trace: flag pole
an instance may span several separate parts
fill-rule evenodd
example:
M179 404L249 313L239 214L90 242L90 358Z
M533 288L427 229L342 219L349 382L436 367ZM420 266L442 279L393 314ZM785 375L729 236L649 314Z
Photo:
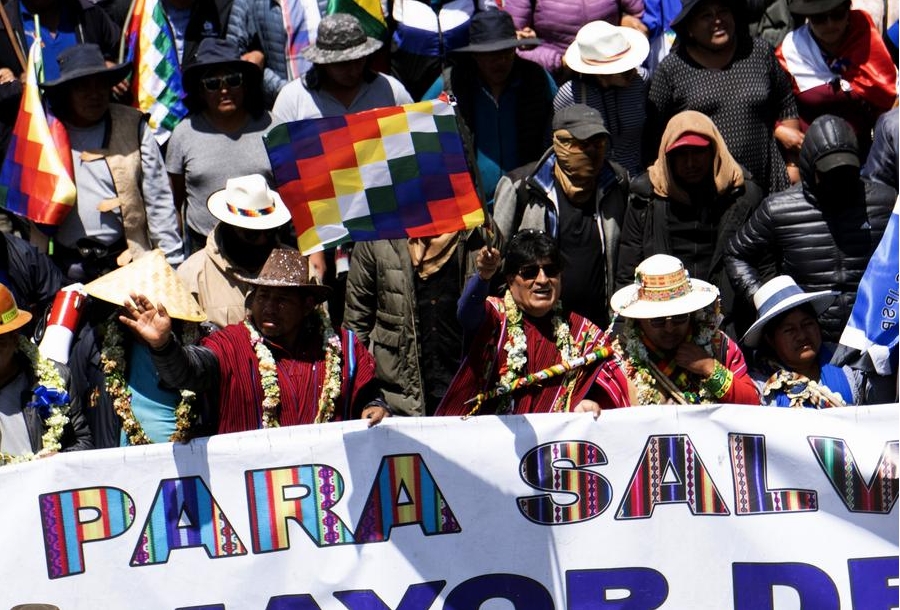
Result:
M133 16L136 4L140 0L131 0L123 25L120 41L118 63L124 62L127 50L127 40L130 27L130 23Z
M24 72L26 68L26 59L19 44L6 11L1 2L0 4L0 20L5 28L14 52ZM39 28L37 31L37 35L39 38ZM37 20L37 15L34 16Z

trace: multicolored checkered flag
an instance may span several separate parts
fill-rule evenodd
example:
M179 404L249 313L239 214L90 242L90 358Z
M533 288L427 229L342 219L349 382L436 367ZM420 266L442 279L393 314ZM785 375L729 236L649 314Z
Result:
M291 210L300 249L306 254L346 242L413 237L428 237L475 227L484 222L484 211L469 172L453 108L444 100L431 100L403 106L381 108L343 116L292 122L272 128L265 141L279 193Z
M160 0L133 0L130 16L123 31L121 59L131 61L134 67L131 86L135 106L149 115L149 124L159 144L164 144L177 124L186 116L187 110L183 102L185 95L175 43L175 37Z
M7 153L0 171L0 207L42 224L59 225L73 208L76 201L76 192L72 156L68 135L63 124L44 105L39 88L42 71L41 39L37 38L30 48L26 70L26 78L19 110Z

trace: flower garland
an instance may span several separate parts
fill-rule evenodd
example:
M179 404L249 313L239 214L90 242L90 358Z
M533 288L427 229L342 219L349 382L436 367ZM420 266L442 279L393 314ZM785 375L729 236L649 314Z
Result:
M121 420L129 445L141 445L152 444L152 440L147 436L140 423L134 415L131 407L132 395L125 374L126 361L122 335L117 319L112 319L105 325L100 360L105 377L105 389L112 402L114 410ZM174 410L176 429L169 438L169 442L187 442L191 439L190 430L197 416L192 407L196 394L187 390L180 390L180 400Z
M663 404L666 400L663 393L658 388L657 380L650 370L650 356L639 331L639 327L634 319L626 319L622 336L613 342L613 349L619 357L619 362L623 363L626 376L635 386L637 405ZM714 345L722 318L717 300L714 308L706 308L692 313L691 317L694 333L692 342L703 348L707 354L715 359ZM713 395L706 386L701 384L700 392L684 391L682 393L688 403L699 404L705 400L714 401L717 397Z
M501 367L500 384L509 385L525 373L527 361L527 342L524 331L523 315L512 296L511 292L507 289L503 300L507 323L507 340L504 346L507 356L505 365ZM573 358L573 339L568 325L561 316L561 306L558 301L553 308L552 324L554 340L564 363ZM562 384L565 390L550 411L569 410L569 399L574 387L575 371L569 371L563 379ZM499 397L500 403L497 410L498 414L510 413L515 403L510 394L504 394Z
M55 364L40 354L35 345L23 336L19 336L18 349L28 358L35 373L37 385L34 392L39 396L39 400L29 404L26 408L37 408L43 422L42 449L36 454L30 452L20 455L0 453L0 464L20 463L33 460L62 449L61 441L65 426L69 423L68 412L70 404L69 398L65 390L66 385Z
M318 401L315 423L321 423L329 421L333 418L335 401L341 392L342 372L341 366L342 350L340 337L334 330L324 304L318 307L317 312L321 334L323 339L322 348L325 354L325 376L321 394ZM261 383L264 396L262 403L262 428L274 428L280 426L278 408L281 403L280 389L278 385L277 368L274 357L248 316L243 323L250 336L250 341L257 357Z

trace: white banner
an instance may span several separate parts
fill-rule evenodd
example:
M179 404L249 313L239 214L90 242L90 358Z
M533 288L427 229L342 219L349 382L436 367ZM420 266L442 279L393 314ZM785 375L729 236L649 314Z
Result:
M361 422L285 428L202 439L192 443L73 453L1 468L0 609L31 601L55 604L63 610L129 608L147 609L394 610L522 610L765 609L880 610L898 606L898 405L821 410L750 407L645 407L604 412L597 422L588 414L495 417L391 419L370 430Z

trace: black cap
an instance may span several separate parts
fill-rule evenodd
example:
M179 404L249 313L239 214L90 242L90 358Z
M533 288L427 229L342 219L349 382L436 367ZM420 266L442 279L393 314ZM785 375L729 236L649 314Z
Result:
M610 135L599 112L593 108L584 104L576 104L559 109L554 115L552 122L552 131L567 130L575 138L579 140L586 140L597 135Z

